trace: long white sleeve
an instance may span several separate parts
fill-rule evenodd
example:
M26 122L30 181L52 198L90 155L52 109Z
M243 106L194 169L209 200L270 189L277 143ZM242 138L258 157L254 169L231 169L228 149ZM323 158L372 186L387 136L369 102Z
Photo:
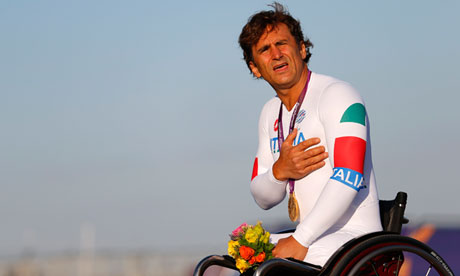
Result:
M274 159L272 155L271 149L276 148L275 145L269 145L274 143L273 139L271 140L268 133L268 127L269 127L266 115L268 107L272 102L268 102L264 107L261 114L258 127L259 139L259 144L257 154L254 163L252 178L250 186L251 192L257 204L264 209L269 209L280 203L284 198L286 194L286 187L287 181L279 181L273 176L272 167L274 163Z
M271 208L282 202L286 194L286 187L287 181L280 181L276 179L273 175L271 166L268 171L262 174L255 177L251 182L251 192L256 202L261 208L266 210Z
M326 88L322 94L317 111L324 128L327 146L329 150L329 160L333 166L333 175L327 182L312 210L297 227L293 236L298 242L307 247L340 219L350 207L355 197L363 186L362 179L366 147L367 129L365 108L359 95L352 87L344 83L335 83Z

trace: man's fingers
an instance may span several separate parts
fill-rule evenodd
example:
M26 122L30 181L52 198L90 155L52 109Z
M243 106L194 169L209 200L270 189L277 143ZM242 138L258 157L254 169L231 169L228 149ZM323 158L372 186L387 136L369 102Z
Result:
M307 157L303 159L305 160L300 161L296 164L297 168L298 169L303 170L308 167L322 162L328 157L328 153L326 152L324 152L322 153L312 157ZM324 166L324 164L320 166L320 167Z
M283 144L286 143L289 145L293 145L294 140L297 134L297 128L294 128L292 132L287 136Z
M320 139L316 137L305 140L297 145L297 146L299 150L305 150L310 147L312 146L320 143Z
M276 245L272 252L273 257L277 257L278 255L278 251L276 247Z
M315 171L321 168L325 165L325 161L321 161L307 166L303 168L303 169L299 171L299 176L294 179L299 179L308 175L314 171Z
M316 163L306 168L306 172L304 173L308 174L321 168L326 164L325 161L321 161L321 162Z
M322 154L325 153L325 147L323 146L318 146L320 147L315 147L306 151L302 151L293 153L295 156L294 161L297 162L303 161L320 155L324 157L320 160L327 158L328 157L327 152L325 156Z
M323 146L317 146L319 147L315 147L306 151L302 152L302 155L304 158L308 158L316 156L321 154L325 152L325 147Z

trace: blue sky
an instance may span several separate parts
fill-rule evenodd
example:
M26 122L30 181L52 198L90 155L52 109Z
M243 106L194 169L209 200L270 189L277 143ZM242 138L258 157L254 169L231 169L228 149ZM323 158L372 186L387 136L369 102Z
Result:
M2 127L0 143L0 218L1 224L0 255L15 255L27 248L45 252L79 247L80 227L91 224L96 236L96 248L143 248L161 250L198 246L203 249L225 245L228 232L243 222L255 223L259 219L268 225L287 220L286 203L267 212L260 210L250 196L248 186L257 145L257 120L262 105L275 94L264 81L252 79L243 61L236 39L248 18L253 13L267 8L268 1L19 1L0 1L0 94L0 122ZM458 220L460 216L459 188L457 182L460 130L458 126L460 96L458 18L459 3L455 1L351 1L282 1L296 18L300 19L304 32L315 44L310 66L313 71L334 76L352 83L362 94L370 117L374 165L381 198L390 198L401 189L409 193L408 216L416 220L428 220L434 217Z

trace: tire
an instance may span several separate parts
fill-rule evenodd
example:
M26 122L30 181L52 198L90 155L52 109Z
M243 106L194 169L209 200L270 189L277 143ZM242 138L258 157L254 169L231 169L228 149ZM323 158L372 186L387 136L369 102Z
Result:
M358 244L345 254L334 266L330 275L332 276L365 275L399 275L402 264L411 262L414 269L422 268L424 275L432 275L453 276L454 274L447 264L435 251L425 244L412 238L395 234L384 234L379 236L373 237ZM419 275L418 273L412 275Z

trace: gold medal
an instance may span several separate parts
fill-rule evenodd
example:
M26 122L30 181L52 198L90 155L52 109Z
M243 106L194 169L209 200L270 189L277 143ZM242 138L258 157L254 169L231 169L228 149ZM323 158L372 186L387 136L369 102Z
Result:
M289 194L288 209L290 219L294 222L298 220L299 216L299 208L297 200L296 200L294 192L293 192Z
M294 191L295 181L294 179L289 179L289 192L288 211L291 221L298 221L300 212L297 200L296 200ZM302 105L303 101L308 89L308 85L310 80L311 75L311 71L307 70L308 74L306 83L301 93L298 98L293 111L290 122L289 129L289 135L293 131L299 111ZM278 122L278 129L276 130L278 134L278 148L281 149L282 144L284 141L283 123L282 120L283 104L281 101L280 107L279 114L277 122Z

